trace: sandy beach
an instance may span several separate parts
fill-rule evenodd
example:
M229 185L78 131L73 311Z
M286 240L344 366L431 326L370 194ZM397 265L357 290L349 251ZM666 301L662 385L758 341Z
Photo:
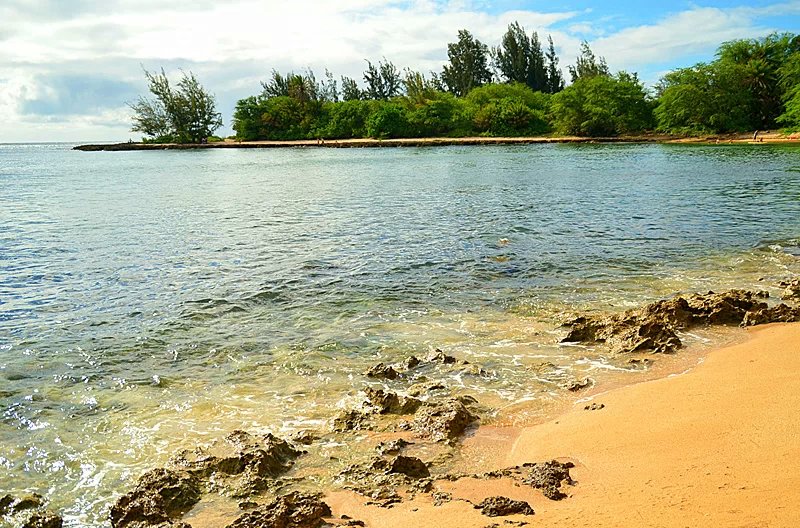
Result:
M471 442L494 438L498 447L497 468L556 459L576 464L571 474L577 484L567 487L569 498L551 502L539 492L507 480L462 479L456 482L437 482L438 489L452 494L453 501L435 507L428 495L387 509L363 506L363 497L340 491L327 497L336 515L346 514L373 527L460 527L509 526L504 520L527 522L536 526L591 526L726 527L797 526L800 521L800 422L795 416L800 400L800 323L762 326L752 331L747 342L711 352L698 366L685 373L614 390L594 396L592 402L579 402L574 409L548 423L519 429L482 429ZM534 516L485 517L471 505L496 494L529 502L536 512ZM593 402L604 408L590 411L584 408Z
M755 141L752 133L720 135L696 137L680 137L662 134L652 134L629 136L602 137L554 136L524 137L463 137L375 139L371 138L316 140L258 141L239 141L231 139L207 144L189 144L127 143L78 145L73 150L90 151L184 150L189 149L254 149L277 148L361 148L478 145L505 145L591 143L644 143L687 144L796 144L800 138L797 134L785 135L778 132L765 132L759 134Z

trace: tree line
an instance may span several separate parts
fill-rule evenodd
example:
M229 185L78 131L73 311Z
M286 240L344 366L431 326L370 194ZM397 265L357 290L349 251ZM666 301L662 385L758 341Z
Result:
M713 61L669 72L652 91L645 88L635 72L611 72L604 57L598 57L584 41L574 64L566 66L571 81L567 86L551 36L544 45L536 32L528 33L518 22L511 23L496 48L487 46L466 30L459 31L457 41L447 45L448 61L439 73L400 69L384 57L374 63L368 59L360 82L347 76L336 78L328 69L319 81L311 69L301 73L273 71L259 94L237 101L232 125L239 140L272 140L472 136L522 136L552 133L583 136L613 136L654 131L690 135L800 127L800 36L788 33L772 34L764 38L729 41L720 46ZM191 142L210 135L222 124L213 101L191 74L185 74L174 90L162 70L160 74L145 73L154 99L141 98L130 107L134 110L134 131L140 131L155 141Z

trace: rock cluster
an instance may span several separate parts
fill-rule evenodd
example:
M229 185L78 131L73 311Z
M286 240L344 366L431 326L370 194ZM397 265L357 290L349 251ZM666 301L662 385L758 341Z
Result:
M491 517L505 516L518 514L525 515L534 515L534 509L526 502L513 500L506 497L498 496L486 498L474 507L480 509L482 514Z
M20 528L61 528L63 524L62 518L48 510L44 506L44 501L41 495L36 494L32 494L17 498L8 494L0 497L0 520L5 518Z
M326 524L325 518L332 515L330 507L322 501L319 495L297 492L292 492L242 515L226 528L318 528Z
M699 326L714 325L739 325L762 324L768 322L800 320L800 310L783 305L771 308L763 300L768 294L737 290L721 293L696 294L658 301L640 308L618 314L581 316L566 323L569 331L562 341L592 344L604 343L616 354L650 351L657 353L671 353L681 347L682 343L676 332Z

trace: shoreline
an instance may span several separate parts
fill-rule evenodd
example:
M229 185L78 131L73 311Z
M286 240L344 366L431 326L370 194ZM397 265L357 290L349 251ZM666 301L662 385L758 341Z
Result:
M436 507L427 495L407 501L388 509L363 505L363 497L347 491L327 494L334 515L348 514L372 527L415 528L422 525L445 528L485 527L495 520L482 515L471 504L498 495L529 502L536 512L534 517L514 515L504 519L529 522L538 526L572 526L613 527L629 525L674 527L693 526L792 526L800 523L800 424L792 415L800 398L800 381L795 374L800 368L800 323L778 323L749 329L747 341L710 351L697 366L684 373L617 388L589 397L590 403L602 404L604 408L588 411L581 399L569 410L548 422L526 427L481 427L476 435L464 442L491 442L498 451L497 469L534 461L556 460L573 463L574 486L567 486L568 497L560 501L547 500L540 492L506 479L494 480L465 479L454 482L437 482L436 487L453 496L448 503Z
M323 140L249 141L227 140L213 143L199 144L112 143L106 144L90 144L74 146L73 150L89 152L106 151L194 150L213 149L312 148L365 148L414 147L516 145L545 144L638 144L644 143L663 144L718 144L722 145L737 144L785 144L800 143L800 137L793 135L786 136L778 133L766 132L759 135L759 140L754 142L752 134L721 135L700 137L678 137L667 135L647 135L608 137L581 137L573 136L551 137L547 136L529 137L483 137L437 138L355 139Z

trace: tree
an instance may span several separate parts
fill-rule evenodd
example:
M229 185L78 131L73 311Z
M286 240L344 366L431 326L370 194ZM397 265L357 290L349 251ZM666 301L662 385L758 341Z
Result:
M205 90L192 72L184 72L174 89L171 84L162 67L161 73L152 73L144 70L149 90L155 99L140 98L129 106L134 113L132 131L138 131L158 141L172 141L182 143L197 143L212 135L214 131L222 126L221 114L216 111L216 98Z
M578 78L574 83L552 97L551 114L555 128L562 134L596 137L635 133L652 127L652 108L644 88L635 75L620 71L616 76L604 75L592 75Z
M508 28L501 41L501 45L492 50L495 65L507 82L516 82L526 84L535 91L545 91L547 87L547 70L545 64L545 57L537 33L533 32L529 38L524 29L518 22L513 22Z
M358 83L352 78L344 76L341 77L342 95L342 101L349 101L360 100L364 99L364 92L358 87Z
M402 85L402 81L400 73L392 63L384 58L383 61L379 61L378 65L374 65L367 60L368 67L364 74L364 80L367 86L366 91L367 96L371 99L378 100L387 100L400 94L400 90Z
M584 40L581 44L581 54L577 57L575 66L567 66L573 83L582 78L591 77L600 75L609 76L610 72L604 57L597 58L591 49L587 41Z
M548 36L548 50L546 54L547 66L547 92L553 94L563 90L564 86L564 81L562 72L558 67L559 60L555 50L553 40L551 36Z
M441 76L443 82L451 92L458 96L466 95L472 89L491 81L492 75L488 66L488 47L473 37L469 31L461 29L458 33L458 43L448 43L448 54L449 64L445 65Z

